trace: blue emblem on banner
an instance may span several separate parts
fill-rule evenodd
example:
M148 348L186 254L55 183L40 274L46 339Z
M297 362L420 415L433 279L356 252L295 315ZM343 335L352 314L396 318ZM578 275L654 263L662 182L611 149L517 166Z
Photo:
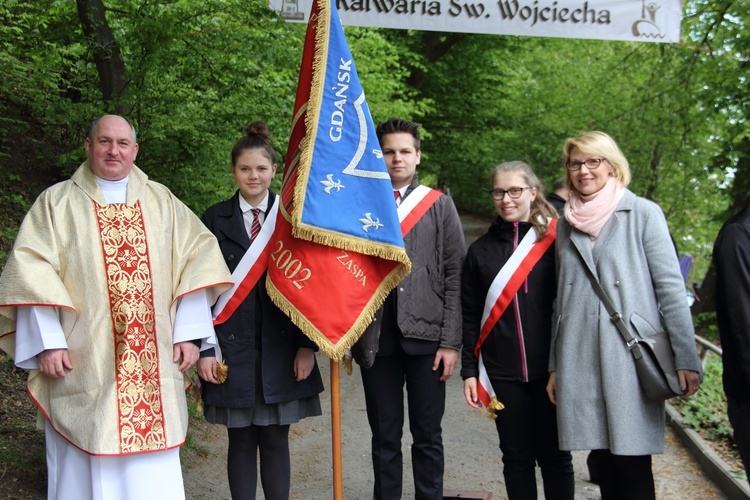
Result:
M389 177L372 120L350 51L347 44L334 2L331 2L331 20L327 43L324 84L305 196L300 219L301 223L336 232L377 242L404 246Z

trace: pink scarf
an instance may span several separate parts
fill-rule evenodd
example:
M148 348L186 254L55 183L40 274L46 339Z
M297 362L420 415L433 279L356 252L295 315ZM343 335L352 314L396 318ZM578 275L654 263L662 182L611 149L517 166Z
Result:
M565 207L565 217L572 226L589 235L593 244L603 227L609 219L625 193L625 188L616 177L609 177L603 188L591 195L583 195L573 189L569 200Z

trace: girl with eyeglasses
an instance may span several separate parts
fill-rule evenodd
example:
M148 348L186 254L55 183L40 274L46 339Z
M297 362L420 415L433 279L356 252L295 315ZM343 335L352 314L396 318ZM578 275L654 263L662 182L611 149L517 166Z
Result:
M694 394L700 384L701 366L695 347L693 324L684 293L684 283L664 215L658 205L637 196L626 188L631 178L628 162L612 137L596 130L568 139L564 146L567 185L571 194L558 227L557 246L558 275L550 363L550 378L547 390L551 401L556 404L561 448L565 450L594 450L602 499L655 499L655 491L651 463L651 454L664 452L665 403L648 401L639 384L632 355L595 290L586 267L591 269L633 335L642 339L655 334L665 327L669 333L680 382L686 396Z
M541 467L545 498L566 500L574 498L574 478L570 452L559 450L555 409L546 395L553 300L556 294L554 244L557 212L544 198L541 184L527 164L515 161L498 165L492 173L490 194L499 215L486 233L469 247L462 273L463 343L461 372L466 400L471 407L479 408L481 402L494 414L502 455L504 476L508 499L537 499L535 466Z

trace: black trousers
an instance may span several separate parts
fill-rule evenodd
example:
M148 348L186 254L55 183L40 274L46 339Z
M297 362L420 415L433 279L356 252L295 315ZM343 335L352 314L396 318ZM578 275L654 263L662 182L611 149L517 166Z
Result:
M399 346L391 355L377 357L372 368L361 370L366 402L368 419L372 433L372 456L374 475L374 498L386 500L400 499L402 495L403 458L401 448L404 420L403 388L406 383L409 420L409 426L413 439L411 450L416 499L439 500L443 498L443 480L444 462L441 423L445 407L445 382L441 382L442 367L433 372L434 354L422 355L408 355Z
M574 496L574 476L571 452L559 450L555 405L550 402L546 392L546 379L526 383L510 381L491 380L492 386L496 393L498 400L505 405L504 409L496 412L497 417L495 421L500 441L499 445L502 452L503 470L507 493L510 500L533 500L537 498L537 490L535 468L537 463L541 469L546 500L572 500Z
M750 402L738 400L727 396L728 406L728 417L733 429L733 436L741 458L746 469L750 468ZM750 484L750 475L748 475L748 481Z
M651 455L632 456L614 455L608 450L595 450L592 452L599 467L599 482L602 500L655 500L655 489L653 477Z

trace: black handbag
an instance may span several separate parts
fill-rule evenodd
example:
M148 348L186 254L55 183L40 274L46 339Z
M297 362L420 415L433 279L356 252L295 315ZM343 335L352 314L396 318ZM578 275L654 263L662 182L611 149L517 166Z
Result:
M596 292L626 344L627 347L633 356L640 385L647 399L651 401L662 401L685 394L680 387L679 379L675 367L674 357L668 332L662 331L643 339L636 338L631 334L620 313L616 311L612 303L588 266L584 263L585 268Z

